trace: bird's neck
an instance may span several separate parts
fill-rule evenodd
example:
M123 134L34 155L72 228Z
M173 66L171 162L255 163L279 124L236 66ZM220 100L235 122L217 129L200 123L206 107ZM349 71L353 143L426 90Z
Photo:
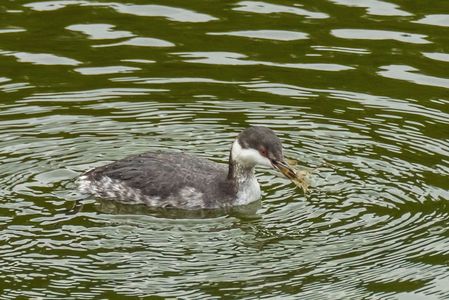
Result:
M229 161L228 180L233 180L238 182L243 181L246 179L250 179L254 177L254 173L255 163L250 162L247 160L242 159L242 154L245 150L241 146L237 138L233 144L230 153L229 157Z
M255 178L254 171L254 166L246 166L239 163L230 159L229 164L228 177L227 175L228 180L231 180L236 182L237 183L244 182L251 179Z
M259 185L255 176L255 164L245 164L238 160L238 151L241 149L237 139L234 143L230 153L229 162L229 167L227 179L231 182L235 189L236 197L236 205L244 205L256 200L260 198L260 189Z

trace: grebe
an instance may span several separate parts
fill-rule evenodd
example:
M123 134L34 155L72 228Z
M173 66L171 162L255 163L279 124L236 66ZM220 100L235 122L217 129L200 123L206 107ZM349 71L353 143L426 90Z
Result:
M261 195L260 187L254 173L255 166L260 165L274 168L290 179L296 178L295 171L285 162L280 140L270 128L255 126L243 130L234 141L230 152L228 166L184 153L154 151L132 156L89 171L80 176L78 180L80 191L101 198L118 201L122 203L143 204L157 208L165 208L169 207L192 210L197 209L213 209L244 205L260 199Z

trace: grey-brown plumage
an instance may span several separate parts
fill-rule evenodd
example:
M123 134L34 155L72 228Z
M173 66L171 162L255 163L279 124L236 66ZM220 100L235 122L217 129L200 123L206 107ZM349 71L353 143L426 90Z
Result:
M114 195L112 195L111 190L104 190L100 196L104 198L111 196L123 202L137 203L141 201L152 206L175 207L217 207L231 205L232 199L235 194L231 181L227 180L227 166L185 153L147 152L120 160L105 166L99 167L84 174L90 182L101 182L104 177L110 178L115 184ZM129 189L139 191L136 198ZM199 196L201 193L201 201Z
M283 163L282 147L279 139L270 129L263 127L250 127L243 131L234 142L230 153L228 166L188 154L176 152L149 152L129 157L89 171L79 177L80 191L99 197L127 203L141 203L155 207L172 207L185 209L223 208L247 204L260 198L260 189L254 174L254 168L256 164L276 167L278 163Z

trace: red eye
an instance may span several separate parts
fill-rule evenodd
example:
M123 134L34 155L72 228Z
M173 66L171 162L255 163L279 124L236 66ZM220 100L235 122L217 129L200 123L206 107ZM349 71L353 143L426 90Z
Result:
M267 156L267 150L264 148L260 148L259 152L264 156Z

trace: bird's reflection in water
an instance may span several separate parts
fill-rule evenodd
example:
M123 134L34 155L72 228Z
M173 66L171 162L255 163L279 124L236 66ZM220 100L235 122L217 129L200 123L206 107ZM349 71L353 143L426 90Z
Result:
M95 209L102 213L120 215L149 215L157 217L175 219L201 219L222 217L227 215L243 219L257 219L261 217L257 213L261 206L261 201L256 201L244 206L239 206L230 208L214 209L186 210L171 208L157 208L149 207L144 205L126 204L115 201L100 199L95 201ZM83 204L77 202L70 213L76 213L83 210Z

